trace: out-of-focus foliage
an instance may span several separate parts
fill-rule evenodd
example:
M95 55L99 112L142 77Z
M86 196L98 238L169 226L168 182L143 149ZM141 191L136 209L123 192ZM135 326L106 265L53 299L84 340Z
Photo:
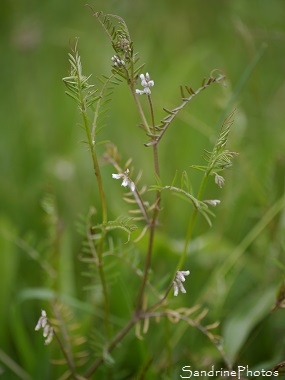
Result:
M285 138L284 129L285 5L283 1L251 0L229 1L114 0L95 2L92 6L107 13L118 14L126 20L137 50L155 82L151 95L158 110L157 122L164 117L163 108L174 109L180 102L179 84L186 84L196 89L214 68L221 69L227 76L226 87L213 86L198 96L172 125L160 146L161 174L164 183L171 183L176 169L187 170L193 187L197 192L199 173L190 169L190 165L204 165L203 150L210 150L224 118L236 107L235 123L229 141L229 149L240 153L231 170L227 171L225 185L221 190L213 183L207 190L206 199L221 199L212 228L201 217L196 226L186 265L191 269L191 284L185 301L188 306L202 303L209 307L209 322L220 319L226 353L239 363L256 367L273 367L284 359L284 308L271 312L277 291L284 278L284 218ZM54 295L48 289L56 289L76 314L87 317L82 329L88 334L93 316L102 317L102 310L93 310L86 301L90 301L84 287L89 283L81 274L85 268L78 258L81 248L81 237L76 228L79 214L85 216L92 205L99 213L98 194L88 150L80 141L85 137L77 124L79 119L76 107L65 95L61 78L67 76L69 69L67 55L77 36L85 72L97 75L110 74L112 50L102 30L84 1L37 1L15 2L4 0L0 4L1 86L0 116L1 124L0 155L1 184L0 189L1 210L0 218L0 369L8 379L44 379L57 378L57 368L52 371L49 361L52 349L43 346L43 338L33 331L41 311ZM156 184L149 170L151 159L142 131L137 127L139 119L126 86L114 90L112 109L101 137L115 142L124 158L132 157L137 169L143 169L143 181ZM179 257L191 208L165 192L162 207L163 230L156 241L153 267L160 268L154 274L158 288L162 284L165 273L173 271ZM177 340L184 349L173 352L176 378L182 366L197 363L202 367L220 359L219 355L197 331L180 326L170 331L175 347ZM154 324L145 338L148 348L141 352L134 337L130 338L127 355L123 348L114 354L115 359L125 363L127 374L138 371L136 357L145 364L160 348L164 335L157 335ZM135 283L125 268L115 280L118 285L113 296L114 326L121 326L130 301L125 290ZM111 176L112 168L106 165L103 169L103 177L110 199L111 219L115 220L125 209L120 186L115 186ZM155 361L163 368L165 351ZM59 268L59 277L54 276L53 267Z

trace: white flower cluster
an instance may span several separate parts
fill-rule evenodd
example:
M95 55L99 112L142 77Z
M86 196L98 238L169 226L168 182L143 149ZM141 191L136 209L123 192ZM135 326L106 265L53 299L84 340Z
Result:
M215 182L221 189L223 186L225 181L224 177L221 176L216 173L215 174Z
M35 328L36 331L40 330L42 327L43 331L43 335L45 339L46 337L45 344L46 345L47 345L52 341L54 333L53 327L50 324L48 320L47 315L45 310L42 310L41 315L41 316L39 319Z
M145 94L150 95L151 93L150 87L154 86L154 81L150 79L149 73L144 74L146 75L142 74L140 75L141 81L141 85L145 88L142 90L136 89L136 93L140 95L141 95Z
M135 185L133 181L129 178L129 169L127 169L124 173L116 174L112 174L112 178L119 179L123 179L121 186L125 186L123 187L129 186L129 187L133 193L135 190Z
M125 61L123 60L121 60L117 57L119 56L114 55L111 59L116 67L121 66L125 66Z
M186 291L183 285L183 282L185 282L185 276L188 276L190 273L189 269L188 271L177 271L175 277L174 282L173 280L174 292L174 296L177 296L179 292L179 289L182 293L186 293Z
M219 200L213 199L215 200L206 200L202 201L210 205L215 207L216 206L222 202Z

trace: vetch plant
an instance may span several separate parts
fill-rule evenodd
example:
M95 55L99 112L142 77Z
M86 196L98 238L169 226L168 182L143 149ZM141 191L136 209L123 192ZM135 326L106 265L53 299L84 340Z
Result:
M207 316L207 309L200 305L191 305L191 292L187 292L191 285L190 264L185 261L197 215L200 214L211 227L213 214L212 208L219 205L220 199L203 200L204 191L209 178L214 176L214 181L220 189L226 181L220 173L232 165L232 159L238 154L227 149L228 138L233 121L234 111L229 115L222 125L212 151L204 151L205 165L191 165L203 174L198 194L193 191L187 171L183 170L180 180L176 171L171 184L165 184L161 172L158 147L161 141L178 114L199 94L213 84L225 82L225 75L216 69L212 71L208 79L204 79L200 87L195 90L188 85L180 86L181 97L179 105L172 109L164 108L165 116L158 123L155 114L156 107L151 96L153 91L159 92L159 83L153 80L148 72L143 73L144 65L138 65L139 57L135 50L127 25L121 17L114 15L105 15L101 12L94 12L95 17L103 28L114 50L114 54L110 61L111 67L110 74L100 77L97 85L93 84L91 75L84 74L77 42L69 58L71 68L69 76L63 78L67 94L75 101L81 115L82 124L91 158L99 192L99 198L82 225L84 237L81 259L87 266L88 277L95 281L91 306L103 312L102 317L95 320L92 327L94 336L84 340L87 347L83 361L76 362L70 342L67 337L73 333L67 329L62 332L64 318L58 318L57 306L54 306L55 318L60 323L52 328L43 310L36 329L43 328L46 342L50 342L54 333L66 360L66 371L62 378L87 379L99 371L109 378L118 378L122 364L117 357L116 348L124 349L124 343L132 333L140 340L148 333L151 324L159 323L152 335L159 328L168 332L170 323L183 322L203 333L217 349L227 367L232 368L224 353L220 337L211 331L219 326L217 322L203 325L202 321ZM100 140L100 132L103 126L102 119L107 109L107 105L115 88L123 83L128 86L140 119L140 126L145 134L145 139L141 145L143 154L148 154L152 151L155 184L139 185L143 175L141 171L135 176L135 170L131 165L132 160L128 158L122 163L121 155L113 142ZM158 220L163 204L163 195L166 190L190 203L192 211L188 226L185 232L185 243L176 267L171 273L167 272L162 286L157 288L152 275L157 272L152 260L155 253L156 230L163 225L163 219ZM115 317L112 278L112 270L109 267L121 265L128 269L122 271L122 276L135 276L137 281L133 283L129 297L136 293L129 306L129 316L118 324L114 324ZM123 197L127 204L137 208L130 210L132 217L120 216L113 220L109 219L108 196L102 176L103 167L101 162L111 164L115 171L112 175L113 180L119 180L127 192ZM140 363L135 374L139 378L143 378L151 368L153 359L144 363ZM173 366L171 355L172 341L168 339L167 344L168 358L161 371L169 372ZM123 230L129 237L123 247L113 236L113 230ZM188 296L184 301L188 306L179 308L173 301L173 288L175 300ZM140 251L139 243L142 238L147 241L144 252ZM105 152L100 161L98 147L105 145ZM143 106L141 102L143 98L147 98L147 109ZM140 231L136 239L131 238L134 231ZM165 324L160 323L164 318Z
M45 310L42 310L41 315L39 319L35 328L36 331L40 330L42 327L43 331L43 335L45 339L46 337L45 344L47 345L52 341L54 333L54 330L49 321Z

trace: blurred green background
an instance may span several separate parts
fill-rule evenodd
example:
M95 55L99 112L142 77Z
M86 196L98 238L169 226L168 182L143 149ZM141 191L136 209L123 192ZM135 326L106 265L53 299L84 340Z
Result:
M97 10L120 15L126 21L140 56L155 83L153 94L157 123L163 116L162 107L172 108L180 104L179 84L186 84L196 89L214 68L223 70L227 77L226 86L213 85L195 99L171 126L160 146L161 171L163 183L170 184L176 169L189 171L196 192L201 176L188 168L193 164L203 164L203 149L210 149L224 117L236 108L235 124L231 134L229 148L240 153L233 166L226 174L226 183L222 191L211 182L204 198L222 200L211 230L202 219L198 221L186 265L191 271L188 297L183 302L189 307L200 301L209 307L209 322L221 320L220 334L225 337L225 351L232 361L258 368L262 366L270 368L285 358L284 310L270 312L275 300L275 294L284 278L284 207L285 135L284 131L285 73L285 5L283 0L200 1L196 0L138 0L105 1L99 0L91 4ZM64 94L65 89L61 79L69 73L68 55L75 38L79 36L79 48L85 73L94 77L110 72L110 59L113 53L106 36L83 1L3 1L0 5L1 85L0 119L1 123L0 156L1 179L0 256L0 379L53 379L60 375L48 362L52 349L43 347L42 335L33 331L42 308L47 308L53 281L48 278L49 266L56 262L59 273L56 291L70 297L68 302L82 319L91 311L85 309L86 292L81 289L86 283L80 274L84 267L78 261L82 239L75 228L79 214L86 215L91 205L101 212L89 153L82 142L84 134L77 124L80 120L75 104ZM118 147L125 161L132 156L135 171L143 170L143 182L154 184L150 149L142 147L147 138L138 127L139 118L127 88L124 84L114 92L107 127L102 134L102 139L111 139ZM156 243L153 265L155 283L159 284L159 278L172 273L179 257L191 209L180 200L164 193L161 218L162 223ZM181 366L194 364L200 367L221 361L213 346L193 329L188 329L174 355L173 371L169 378L178 378ZM114 356L121 364L121 368L138 367L127 373L139 370L140 356L147 360L147 353L155 358L148 379L167 378L159 366L164 359L157 354L162 338L152 330L145 339L148 349L134 351L138 358L126 360L130 346L122 346ZM106 165L102 171L109 199L110 219L126 213L121 187L111 179L112 168ZM129 314L124 309L124 302L115 301L115 310L122 318ZM56 221L46 212L51 198L56 205ZM143 254L146 243L144 239L137 249ZM133 378L123 373L116 378ZM128 344L135 344L133 335Z

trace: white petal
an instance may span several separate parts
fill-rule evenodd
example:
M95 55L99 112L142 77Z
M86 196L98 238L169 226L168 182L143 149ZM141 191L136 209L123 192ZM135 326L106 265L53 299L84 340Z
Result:
M147 81L143 79L141 82L141 84L143 87L147 87L148 85Z
M177 271L176 276L177 281L181 281L184 282L185 281L185 277L184 277L182 272L181 271Z
M134 182L130 181L129 182L129 186L132 192L136 191L135 190L135 186Z
M178 285L177 285L176 281L173 282L174 290L174 296L177 296L179 291Z
M47 345L51 343L53 336L54 335L49 334L45 341L45 345Z
M45 338L48 336L50 330L50 326L48 325L47 324L44 328L43 335Z
M182 283L183 282L178 282L178 285L179 289L182 293L186 293L186 291Z
M123 177L123 174L112 174L112 178L119 179Z
M219 200L205 200L204 202L209 204L210 205L215 207L216 205L220 204L221 201Z
M41 319L39 319L37 324L35 328L36 331L40 330L41 326L42 328L41 323Z
M148 83L148 85L149 87L154 86L154 81L152 80L151 79Z
M45 328L45 327L47 324L47 318L45 317L41 317L41 327L44 328Z
M47 345L52 341L54 333L53 328L51 327L48 334L47 339L45 341L45 345Z
M221 188L222 188L225 182L225 181L224 177L221 176L216 173L215 178L215 183Z
M128 178L125 177L121 185L122 186L126 187L127 185L128 187L129 182Z

